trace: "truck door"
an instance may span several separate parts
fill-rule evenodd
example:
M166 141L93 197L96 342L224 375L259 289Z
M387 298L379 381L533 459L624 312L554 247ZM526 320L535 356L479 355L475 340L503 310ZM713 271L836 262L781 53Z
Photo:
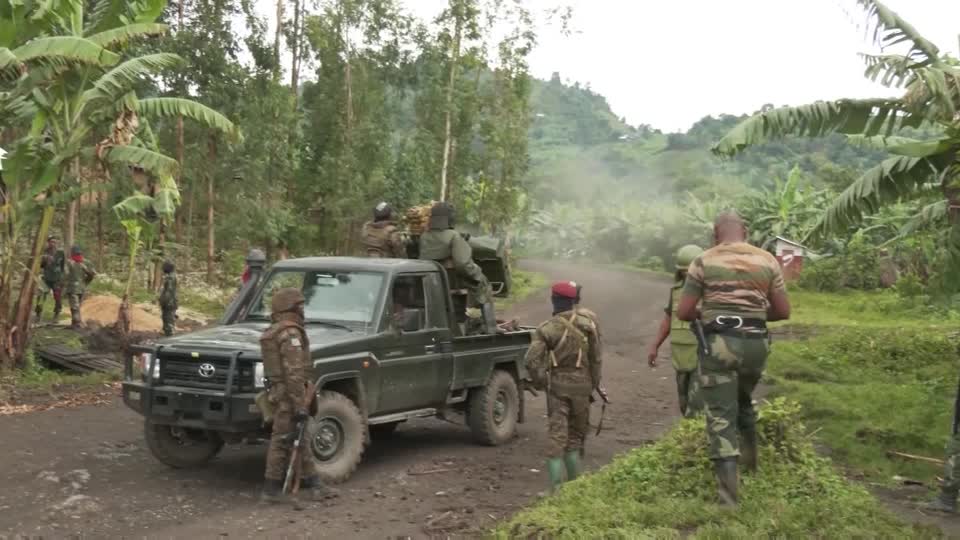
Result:
M381 378L380 409L384 412L402 411L433 406L442 403L446 395L450 375L444 373L444 366L452 367L452 344L450 331L446 322L445 306L438 303L428 292L440 286L436 273L398 274L391 285L391 306L393 322L401 332L393 346L384 351L380 366Z

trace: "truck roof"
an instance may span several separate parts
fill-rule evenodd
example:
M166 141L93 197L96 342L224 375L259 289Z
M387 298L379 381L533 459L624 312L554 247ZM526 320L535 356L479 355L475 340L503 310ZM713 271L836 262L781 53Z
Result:
M388 273L415 272L425 272L438 271L440 267L435 261L414 259L372 258L359 257L306 257L282 260L273 265L273 270L296 270L301 271L320 270L343 271L372 271Z

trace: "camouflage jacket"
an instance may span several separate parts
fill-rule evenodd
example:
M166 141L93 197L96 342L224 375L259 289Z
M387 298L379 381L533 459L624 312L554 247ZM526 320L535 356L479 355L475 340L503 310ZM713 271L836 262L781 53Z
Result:
M276 316L273 324L262 334L260 341L262 358L264 365L264 374L270 382L270 392L271 398L291 400L297 408L305 401L305 392L310 370L309 342L298 315L291 313L286 313Z
M176 309L178 306L178 290L177 277L175 272L171 272L164 275L159 298L159 304L162 309Z
M393 221L382 221L380 222L368 222L363 226L362 235L362 242L364 246L366 255L370 257L406 258L406 238Z
M472 261L472 249L467 241L455 229L447 229L443 230L430 230L421 235L419 241L419 258L438 261L445 261L450 260L455 268L462 269Z
M65 266L65 257L62 249L51 249L47 248L41 260L41 264L43 280L50 284L59 284L63 278Z
M78 262L71 259L66 262L65 291L67 295L83 295L88 285L97 274L90 263L85 261Z
M586 309L578 308L571 311L560 313L540 325L534 335L526 356L526 365L535 386L540 389L554 388L574 389L589 392L600 384L602 363L601 334L596 314Z

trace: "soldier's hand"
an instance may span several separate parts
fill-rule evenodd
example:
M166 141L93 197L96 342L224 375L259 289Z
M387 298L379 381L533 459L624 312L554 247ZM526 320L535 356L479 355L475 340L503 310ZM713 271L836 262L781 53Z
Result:
M293 420L298 423L307 420L310 416L308 411L304 409L301 409L296 411L293 417Z
M651 348L648 352L647 357L648 363L650 367L657 367L657 361L658 351Z

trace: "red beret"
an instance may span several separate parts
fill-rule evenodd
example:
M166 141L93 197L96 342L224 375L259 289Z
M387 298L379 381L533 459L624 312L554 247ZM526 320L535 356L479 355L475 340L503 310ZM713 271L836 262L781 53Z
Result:
M551 290L553 295L574 299L577 298L578 285L572 281L560 281L554 283Z

